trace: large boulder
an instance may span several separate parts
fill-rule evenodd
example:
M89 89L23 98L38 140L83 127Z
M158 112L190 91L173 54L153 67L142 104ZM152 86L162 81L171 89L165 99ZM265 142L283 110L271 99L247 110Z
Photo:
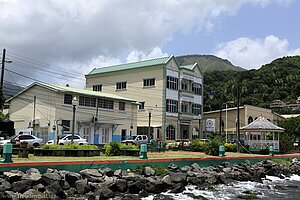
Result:
M54 172L52 173L47 173L43 174L41 179L44 184L47 185L51 184L53 182L59 182L62 178L58 172Z
M40 192L44 192L46 190L44 185L40 183L38 184L33 186L32 188Z
M3 173L7 180L11 183L21 180L21 178L24 174L24 172L16 170L12 170L9 172L5 172Z
M63 198L63 199L67 197L66 193L64 191L60 185L59 181L53 181L53 182L44 188L46 189L45 193L48 193L53 195L54 194L61 198Z
M86 169L84 170L83 170L79 172L82 176L82 177L87 179L88 181L93 182L101 182L102 180L103 174L101 173L96 169Z
M87 179L79 179L81 180L77 180L75 183L75 187L78 193L80 194L84 194L88 192L90 188L88 184L88 183Z
M110 168L105 168L97 170L104 175L109 176L113 176L114 175L114 171Z
M30 180L34 183L39 183L40 179L41 181L42 175L39 173L35 173L27 172L29 173L25 172L27 173L25 174L20 178L23 180Z
M179 171L179 168L176 164L172 163L168 165L168 169L170 169L172 171Z
M144 175L147 176L154 176L155 174L155 169L154 171L151 167L147 166L144 168Z
M146 191L150 193L154 193L156 194L166 191L167 187L167 185L162 181L154 180L149 181L147 184L146 182L145 189Z
M187 174L186 173L176 172L168 172L169 175L171 179L172 183L181 183L186 184L187 176Z
M144 189L145 189L145 185L142 182L138 181L128 181L127 183L128 191L132 194L137 194Z
M197 172L201 171L201 167L198 165L200 164L194 163L191 165L193 171L196 172Z
M95 195L99 195L99 199L103 199L112 198L114 197L114 192L108 188L105 184L102 184L101 187L98 188L94 193Z
M4 179L0 178L0 192L5 192L5 191L10 189L11 188L11 184L7 181Z
M81 175L78 173L72 172L68 172L65 176L65 180L68 182L71 187L75 187L75 182L80 179L81 179Z
M116 182L116 186L117 190L121 192L125 192L127 189L127 181L123 179L118 179Z
M30 189L31 189L32 181L28 180L20 180L22 181L18 181L11 184L11 190L15 192L22 193Z
M182 183L178 183L175 185L174 186L171 191L171 193L182 193L185 189L184 185Z

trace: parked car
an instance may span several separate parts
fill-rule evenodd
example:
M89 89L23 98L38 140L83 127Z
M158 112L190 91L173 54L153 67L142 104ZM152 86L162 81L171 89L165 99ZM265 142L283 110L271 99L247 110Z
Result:
M133 144L138 145L145 144L149 142L148 136L146 135L138 135L136 136L132 136L128 139L126 140L122 140L121 143L128 144Z
M173 142L168 143L167 146L169 149L172 148L178 148L180 145L181 147L183 142L183 147L187 148L191 145L191 141L187 139L178 139Z
M59 139L58 143L59 145L63 145L69 143L71 143L72 138L72 134L67 134L69 135L66 135ZM82 145L84 144L88 144L87 140L78 135L74 135L73 139L73 143L76 144ZM54 140L50 140L46 143L49 144L54 144Z
M0 142L0 146L2 146L7 143L10 142L14 142L18 143L19 141L19 143L26 142L28 143L28 147L36 147L40 146L44 144L43 141L43 139L41 139L33 135L15 135L6 140L1 140Z

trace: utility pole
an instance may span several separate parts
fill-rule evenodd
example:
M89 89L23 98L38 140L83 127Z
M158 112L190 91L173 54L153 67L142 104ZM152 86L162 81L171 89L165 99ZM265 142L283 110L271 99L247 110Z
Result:
M238 76L237 81L237 152L240 152L240 112L239 108L240 102L240 96L239 81L240 81Z
M4 99L3 90L4 74L5 63L6 49L3 49L2 61L1 65L2 63L1 76L1 86L0 84L1 89L0 87L1 92L0 97L0 110L2 114L3 110L3 105Z
M34 134L35 132L35 121L36 107L36 96L35 94L33 101L33 115L32 126L33 130L32 130Z

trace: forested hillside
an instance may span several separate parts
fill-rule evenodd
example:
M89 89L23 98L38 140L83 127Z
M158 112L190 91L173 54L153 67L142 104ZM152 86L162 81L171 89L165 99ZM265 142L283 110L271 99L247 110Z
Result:
M269 108L271 101L279 99L287 103L296 103L297 96L300 96L300 56L294 56L290 57L286 57L275 60L269 64L263 65L259 70L241 71L221 71L205 72L204 77L204 111L219 109L221 102L225 103L226 102L234 101L234 106L236 102L237 81L239 79L241 99L241 105L247 104ZM211 91L215 91L214 97L210 100L209 93Z

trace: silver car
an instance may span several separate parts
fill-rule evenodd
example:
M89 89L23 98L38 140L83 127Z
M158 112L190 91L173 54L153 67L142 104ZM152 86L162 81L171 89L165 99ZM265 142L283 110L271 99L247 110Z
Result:
M66 135L59 139L58 143L59 145L63 145L66 144L71 143L72 139L72 134L67 134L69 135ZM82 145L84 144L88 144L87 140L78 135L74 135L73 139L73 143L76 144ZM54 144L54 140L50 140L46 143L49 144Z
M41 139L33 135L15 135L10 138L6 140L1 140L0 142L0 146L2 146L7 143L12 142L16 142L16 143L20 142L18 143L26 142L28 143L28 147L36 147L41 146L45 143L43 143L43 139Z

